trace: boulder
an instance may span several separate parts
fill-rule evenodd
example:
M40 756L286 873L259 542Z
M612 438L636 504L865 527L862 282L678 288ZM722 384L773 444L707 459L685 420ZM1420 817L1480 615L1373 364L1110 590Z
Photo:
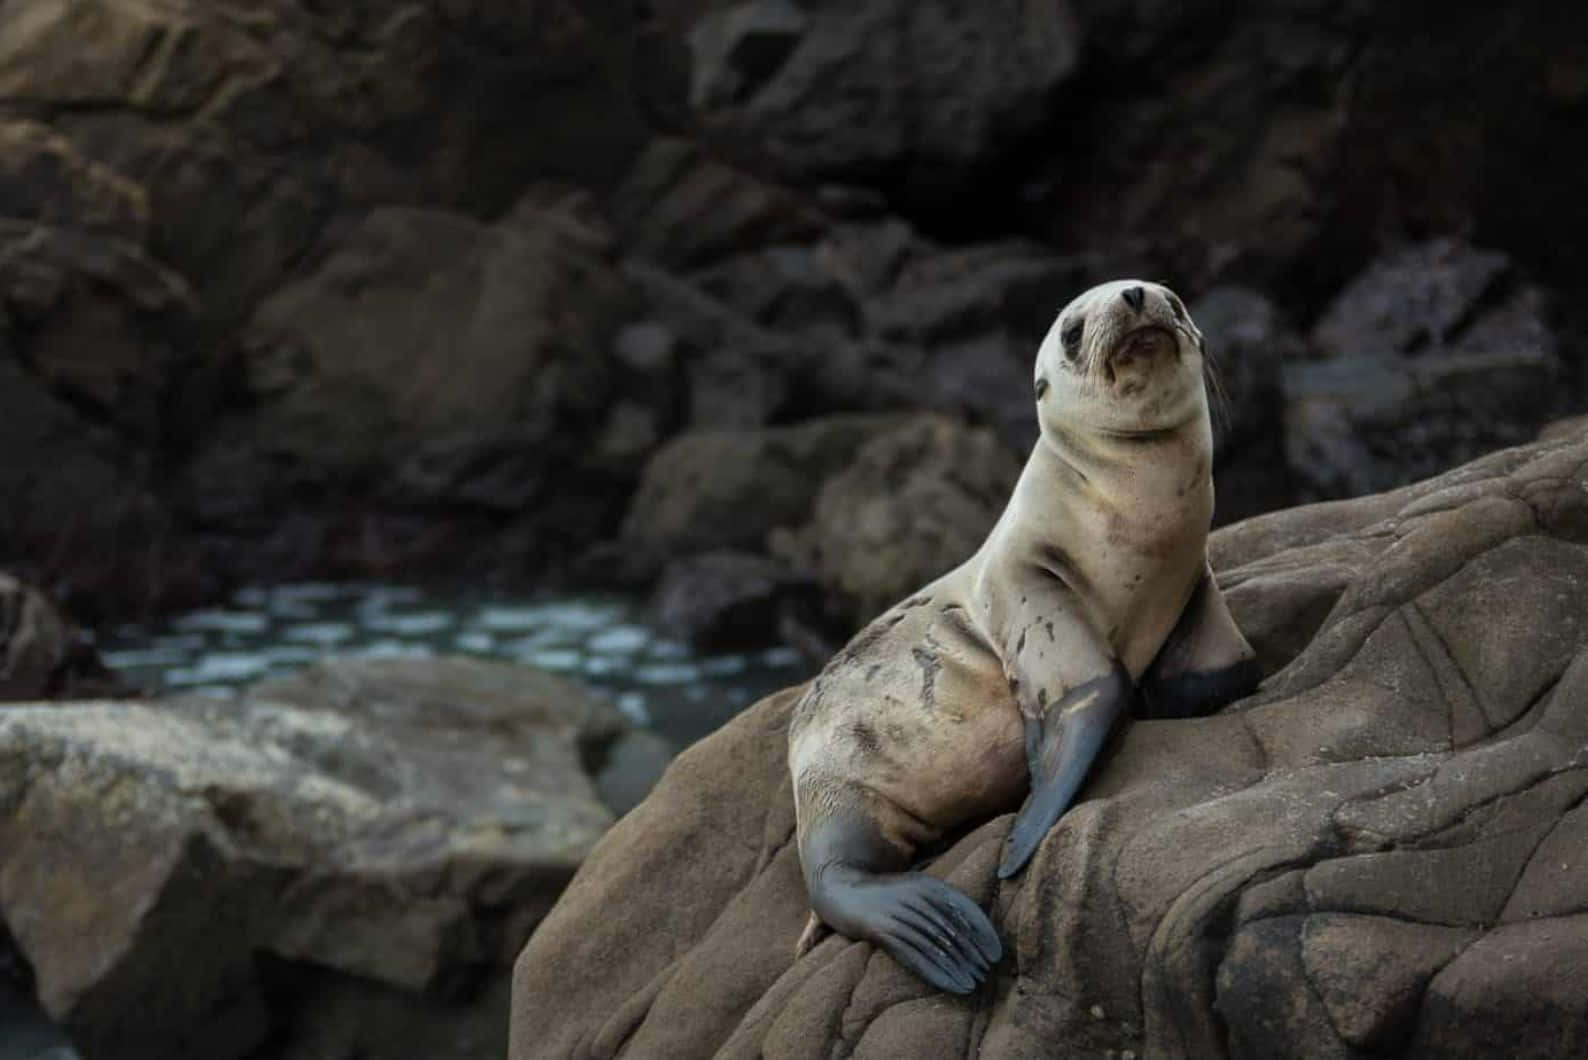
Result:
M1133 246L1152 258L1154 271L1188 297L1216 281L1235 278L1265 284L1279 274L1309 284L1366 251L1359 243L1342 252L1344 234L1327 229L1353 97L1347 86L1351 65L1372 33L1366 4L1351 2L1324 9L1302 2L1183 5L1156 0L1073 0L1084 39L1081 72L1063 88L1061 119L1033 143L1008 188L988 189L988 211L1007 208L1020 218L1015 227L1061 247L1096 250Z
M803 523L824 481L851 463L863 443L902 422L897 415L834 415L790 426L750 430L688 431L664 445L646 466L623 523L622 540L630 550L655 557L725 548L764 549L767 535L773 528Z
M603 838L517 960L510 1056L914 1056L943 1052L1014 1058L1068 1052L1121 1056L1245 1057L1570 1055L1588 1047L1588 1003L1568 969L1588 960L1580 855L1588 794L1588 443L1579 438L1500 452L1404 491L1265 516L1216 533L1212 558L1238 620L1255 631L1269 677L1255 695L1205 719L1135 722L1021 875L1004 883L994 875L1013 814L969 825L927 867L986 907L1005 940L1005 957L984 989L963 999L936 993L869 944L832 935L795 960L808 909L798 864L785 740L798 687L770 697L677 759L654 794Z
M0 201L5 215L58 228L70 228L116 236L141 244L147 236L149 206L144 189L105 166L85 158L77 145L44 123L28 120L0 120Z
M47 585L85 616L182 600L194 591L193 566L171 545L169 513L152 489L152 469L169 460L186 419L185 404L196 365L196 301L184 280L150 254L146 245L147 205L141 189L84 156L78 145L38 122L0 120L0 494L8 499L0 523L0 564Z
M814 595L815 582L796 574L785 565L761 555L723 550L681 558L666 565L651 602L660 627L706 651L732 651L775 641L783 614Z
M675 277L646 279L654 310L685 340L679 344L692 384L689 418L696 425L756 425L837 410L933 410L992 425L1010 446L1023 449L1036 439L1030 370L1037 348L1065 300L1095 281L1146 264L1122 255L1062 255L1028 240L1004 239L959 246L939 244L896 218L833 221L816 235L741 250Z
M1539 432L1539 440L1543 441L1558 440L1565 440L1582 435L1588 431L1588 413L1564 418L1550 422Z
M925 415L866 442L846 469L829 479L819 493L807 524L774 533L772 550L798 569L811 572L826 593L828 609L839 626L852 631L895 602L961 563L979 547L1001 514L1019 476L1022 462L986 428L972 428L946 417Z
M191 555L172 539L170 511L151 488L149 471L139 452L105 424L95 422L52 391L10 354L0 321L0 492L7 500L0 521L0 565L42 586L84 620L94 621L109 613L125 613L158 602L171 603L190 597L202 584Z
M10 333L20 359L40 381L102 422L113 424L146 449L154 448L173 411L182 375L192 369L194 303L185 281L149 257L139 245L118 237L0 217L0 305L8 311L0 326Z
M623 492L658 433L641 420L658 412L638 384L632 403L613 347L628 306L628 288L611 259L609 237L581 211L578 200L550 199L536 192L494 225L442 210L390 207L373 210L343 238L320 267L263 304L242 343L246 391L243 406L209 433L183 478L184 508L200 527L233 537L280 533L282 509L328 524L331 534L358 541L365 512L431 514L456 526L525 516L537 529L575 512L593 522L615 522ZM288 566L331 562L300 545L282 558ZM457 550L453 536L430 544L432 564Z
M270 1036L334 1032L337 1022L306 1015L303 1006L371 1013L406 1006L406 1028L495 1027L469 1056L501 1055L501 980L508 962L610 820L583 763L626 728L617 711L551 675L496 663L439 660L337 660L251 690L240 700L179 699L26 704L0 709L0 913L31 971L40 1003L90 1057L242 1057ZM385 1040L384 1051L332 1055L409 1056L402 1043L371 1030L362 1046Z
M0 572L0 701L82 698L126 693L126 687L105 666L94 647L91 635L74 625L44 594L4 572Z
M627 252L667 269L692 269L759 246L794 241L816 235L824 225L821 211L789 188L760 179L724 161L711 157L698 145L683 139L663 136L648 146L609 198L609 207L620 241Z
M1382 490L1424 477L1454 461L1467 460L1496 447L1531 440L1543 424L1563 411L1565 377L1542 290L1523 282L1505 255L1438 239L1394 253L1374 263L1342 291L1314 327L1312 341L1322 360L1291 362L1284 371L1287 458L1301 499L1326 499Z
M941 204L964 187L969 176L993 164L1038 129L1052 113L1057 90L1073 73L1080 55L1078 26L1067 1L1030 6L1001 0L969 10L944 0L911 3L895 0L849 5L797 5L787 0L748 0L714 7L689 28L692 107L711 132L767 160L783 178L890 183L916 198Z

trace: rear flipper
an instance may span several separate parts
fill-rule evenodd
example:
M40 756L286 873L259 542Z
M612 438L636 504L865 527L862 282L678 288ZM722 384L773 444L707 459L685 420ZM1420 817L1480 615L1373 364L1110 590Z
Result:
M1020 872L1046 835L1067 809L1114 729L1128 713L1134 690L1128 674L1117 661L1109 673L1074 687L1046 712L1041 721L1027 720L1027 747L1032 789L1010 832L1008 850L997 875L1004 880Z
M897 961L935 987L958 994L971 993L1002 956L1002 946L987 915L965 895L940 880L918 872L895 871L908 863L907 856L885 840L875 823L859 813L835 814L812 822L800 836L800 855L813 908L821 920L843 935L877 943Z

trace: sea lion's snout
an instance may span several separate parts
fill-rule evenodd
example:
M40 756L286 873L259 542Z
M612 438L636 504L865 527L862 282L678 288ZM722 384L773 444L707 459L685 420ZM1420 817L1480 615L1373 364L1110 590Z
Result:
M1073 299L1059 313L1038 351L1034 390L1044 429L1062 433L1069 425L1084 422L1113 433L1156 433L1189 421L1203 409L1205 352L1201 336L1179 296L1162 284L1124 278L1098 285Z
M1118 341L1104 360L1103 367L1105 378L1110 386L1121 386L1127 393L1142 387L1160 361L1166 362L1178 357L1179 348L1174 335L1168 328L1158 325L1147 325L1130 331Z

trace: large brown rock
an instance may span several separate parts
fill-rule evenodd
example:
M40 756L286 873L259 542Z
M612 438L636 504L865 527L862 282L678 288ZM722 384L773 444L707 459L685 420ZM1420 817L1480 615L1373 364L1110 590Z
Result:
M410 1041L451 1040L463 1058L500 1056L505 966L611 819L586 772L586 760L626 728L616 710L553 676L497 663L441 660L341 660L256 688L239 701L188 699L25 704L0 709L0 913L31 970L39 1001L90 1057L241 1057L271 1036L284 1055L399 1057L414 1055L392 1030L406 1028ZM353 1013L402 1012L361 1030Z
M796 962L793 948L806 916L785 757L787 722L798 688L773 696L679 758L652 797L605 836L517 961L511 1057L912 1056L943 1052L1015 1058L1069 1052L1168 1057L1354 1056L1362 1049L1416 1056L1570 1055L1588 1047L1588 1003L1569 970L1588 959L1580 853L1588 770L1588 442L1580 439L1501 452L1404 492L1264 516L1214 535L1214 560L1238 618L1257 638L1271 676L1256 695L1206 719L1136 723L1021 876L1002 884L994 876L1010 814L973 827L929 867L990 909L1008 954L983 991L963 1000L933 992L870 945L832 935Z

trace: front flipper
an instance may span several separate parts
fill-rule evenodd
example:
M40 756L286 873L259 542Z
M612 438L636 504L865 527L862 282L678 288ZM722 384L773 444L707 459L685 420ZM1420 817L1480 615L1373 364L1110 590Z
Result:
M1142 716L1156 718L1185 718L1205 715L1254 691L1262 675L1253 650L1234 622L1210 569L1206 569L1180 618L1141 681Z
M1003 955L1001 943L987 915L965 895L942 881L919 872L882 870L900 867L908 861L883 838L875 823L863 816L851 813L833 815L814 822L800 840L800 853L812 906L818 917L841 934L877 943L898 962L935 987L958 994L971 993Z
M1117 661L1110 672L1074 687L1049 709L1040 723L1027 719L1027 742L1032 791L1016 818L1010 834L1007 853L997 875L1005 880L1019 872L1071 803L1112 732L1129 711L1133 690L1129 675Z

